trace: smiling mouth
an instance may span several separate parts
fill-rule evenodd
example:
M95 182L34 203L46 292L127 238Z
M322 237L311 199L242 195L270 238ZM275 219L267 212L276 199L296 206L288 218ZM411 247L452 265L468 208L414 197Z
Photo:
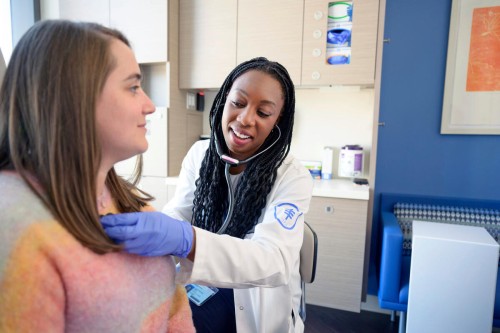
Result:
M234 129L231 129L235 136L241 139L248 139L252 137L249 136L238 132Z

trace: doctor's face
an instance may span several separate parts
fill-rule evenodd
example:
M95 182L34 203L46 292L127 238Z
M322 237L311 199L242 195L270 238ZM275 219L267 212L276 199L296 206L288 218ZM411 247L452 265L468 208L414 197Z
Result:
M146 116L155 111L155 106L149 98L141 88L141 76L139 66L131 49L125 44L118 40L112 40L110 48L115 61L115 67L108 76L103 89L97 101L96 117L97 125L97 132L101 142L103 164L111 165L146 151L148 147L148 143L146 139Z
M256 153L277 123L284 105L284 96L281 85L275 78L268 74L258 70L250 70L239 77L235 80L227 97L222 117L222 128L225 140L230 152L231 156L239 160L243 160L250 157Z

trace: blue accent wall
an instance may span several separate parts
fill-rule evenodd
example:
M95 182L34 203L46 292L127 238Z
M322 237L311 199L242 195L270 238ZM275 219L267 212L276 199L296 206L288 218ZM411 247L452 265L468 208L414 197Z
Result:
M378 226L379 200L380 193L387 192L398 193L500 200L500 135L440 135L440 129L445 77L448 37L451 8L451 0L387 0L384 36L391 41L384 44L379 122L384 122L385 126L379 126L376 176L374 194L374 215L372 228L371 263L376 255ZM370 265L368 292L376 295L377 286L374 266Z

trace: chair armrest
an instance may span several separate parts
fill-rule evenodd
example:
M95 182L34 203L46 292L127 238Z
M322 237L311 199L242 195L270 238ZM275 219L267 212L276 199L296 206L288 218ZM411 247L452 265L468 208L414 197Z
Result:
M378 294L379 300L399 303L399 294L401 286L402 253L403 237L401 229L394 214L390 212L382 212L381 220L382 226L381 255L380 263L379 290Z

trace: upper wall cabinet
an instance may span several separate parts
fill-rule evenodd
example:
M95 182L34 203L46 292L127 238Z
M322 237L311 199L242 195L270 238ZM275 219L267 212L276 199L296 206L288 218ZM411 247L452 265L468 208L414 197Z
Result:
M199 88L219 88L228 74L237 64L258 56L264 56L272 60L282 63L288 70L295 84L299 84L301 75L302 39L303 0L279 0L275 1L261 0L181 0L180 5L180 88L194 89Z
M304 4L304 0L238 0L238 19L237 23L238 27L237 48L237 64L255 57L262 56L266 57L270 60L276 61L282 64L288 71L295 85L299 85L301 78L302 36L302 31Z
M109 2L101 0L89 0L85 1L79 0L58 0L59 14L59 18L78 21L89 21L98 23L107 26L109 25ZM45 3L56 3L55 4L55 8L57 8L57 0L45 0ZM54 7L54 4L51 5Z
M355 0L349 1L323 0L181 0L180 8L180 88L219 88L224 78L235 65L257 56L264 56L285 66L296 86L353 85L373 85L375 80L375 68L379 4L379 0Z
M167 61L167 0L109 0L110 6L110 26L118 29L124 33L130 41L139 63L155 63Z
M370 85L374 84L379 4L379 0L360 0L346 1L324 0L306 0L304 10L304 33L303 40L302 85L324 85L339 84Z
M167 61L167 1L163 0L59 0L59 17L65 19L96 22L119 30L124 33L129 40L139 63L155 63Z
M234 0L181 0L179 6L180 17L179 28L179 88L219 88L228 74L236 66L236 40L237 28L236 23L238 2Z

